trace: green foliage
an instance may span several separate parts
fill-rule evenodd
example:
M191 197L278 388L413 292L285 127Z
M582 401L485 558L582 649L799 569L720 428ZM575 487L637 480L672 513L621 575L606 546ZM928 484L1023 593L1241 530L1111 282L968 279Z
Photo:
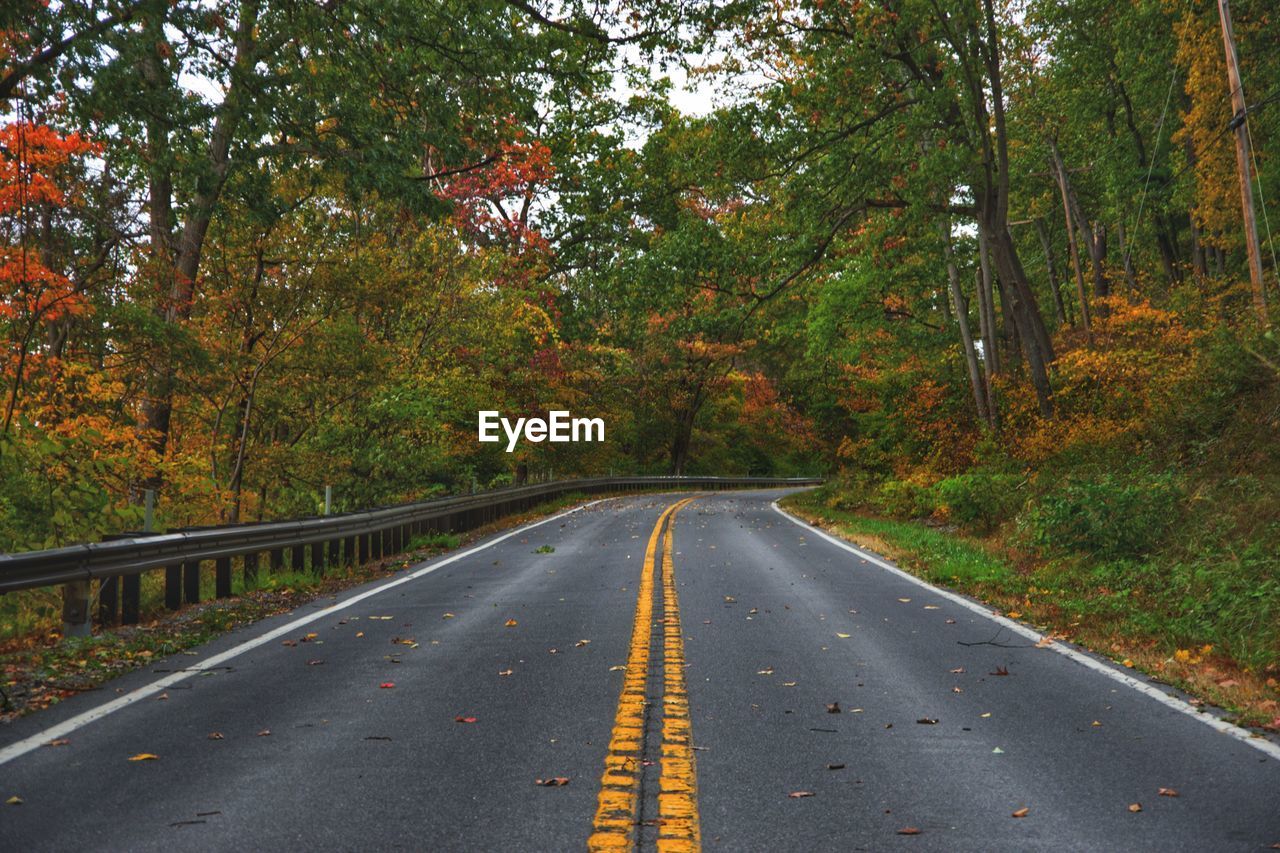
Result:
M933 514L937 506L934 493L931 489L911 481L901 480L887 480L878 487L871 499L870 504L875 511L894 518L904 519L928 517Z
M966 473L952 476L937 483L934 488L940 506L945 508L948 518L964 527L985 533L993 530L1003 522L1013 517L1021 506L1024 499L1022 492L1025 484L1024 477L1012 474L1002 473L985 468L978 468Z
M1152 474L1140 472L1105 474L1094 479L1070 478L1035 501L1020 519L1021 529L1031 545L1047 553L1077 552L1107 559L1142 556L1156 549L1178 519L1178 506L1182 491L1179 479L1171 473Z
M461 544L462 538L461 534L453 533L432 533L413 537L408 546L408 551L426 550L451 550L456 548Z

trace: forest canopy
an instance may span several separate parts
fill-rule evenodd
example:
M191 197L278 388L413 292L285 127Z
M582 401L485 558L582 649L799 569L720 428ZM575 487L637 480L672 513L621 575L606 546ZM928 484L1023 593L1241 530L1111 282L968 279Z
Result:
M1203 548L1275 536L1280 347L1271 331L1277 267L1268 211L1280 197L1279 25L1268 1L1232 4L1245 112L1233 108L1218 5L1208 0L782 0L592 2L528 0L246 0L224 4L175 0L14 0L0 12L0 326L4 347L0 471L0 551L88 541L139 526L141 493L155 489L162 527L315 514L331 486L335 509L355 509L549 476L627 473L828 475L842 484L835 500L886 515L925 517L982 531L1013 525L1029 543L1129 558L1162 546L1169 522L1219 500L1239 507L1203 527ZM475 441L480 409L533 418L561 409L608 423L605 443L494 445ZM1236 148L1241 127L1247 143L1263 285L1252 275ZM1110 541L1071 502L1132 514L1125 541Z

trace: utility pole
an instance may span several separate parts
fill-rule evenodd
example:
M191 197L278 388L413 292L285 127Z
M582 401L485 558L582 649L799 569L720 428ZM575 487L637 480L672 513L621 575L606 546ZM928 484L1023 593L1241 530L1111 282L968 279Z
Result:
M1228 0L1217 0L1224 41L1228 78L1231 95L1233 115L1230 125L1234 131L1236 144L1236 155L1241 193L1246 243L1254 307L1263 323L1268 324L1265 286L1262 273L1259 237L1254 213L1250 166L1249 138L1246 125L1247 107L1242 86Z

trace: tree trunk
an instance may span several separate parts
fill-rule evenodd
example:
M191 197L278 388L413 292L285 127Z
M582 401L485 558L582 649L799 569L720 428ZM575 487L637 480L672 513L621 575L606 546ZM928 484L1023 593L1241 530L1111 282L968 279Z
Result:
M1123 221L1118 221L1117 226L1117 236L1123 263L1123 267L1127 289L1130 300L1136 298L1137 284L1131 258L1130 248L1127 241Z
M1081 265L1079 249L1077 245L1065 177L1058 168L1057 156L1050 158L1050 165L1059 188L1063 206L1065 225L1067 233L1069 252L1075 279L1082 326L1087 336L1091 336L1091 320L1089 307Z
M998 374L1003 372L1002 360L996 337L997 332L994 302L994 282L990 267L990 253L987 236L980 222L978 227L980 308L983 312L984 321L983 326L984 356L988 363L992 374Z
M1038 236L1045 254L1047 271L1054 303L1055 319L1060 327L1067 324L1066 310L1061 291L1060 279L1053 252L1052 245L1046 224L1042 217L1037 217L1034 222Z
M993 426L993 421L987 406L986 383L981 371L969 323L968 302L962 291L959 272L954 262L949 224L944 222L941 229L943 233L945 255L950 291L956 320L966 361L976 411L979 418L989 426Z
M997 273L1007 284L1006 290L1017 329L1022 352L1025 357L1041 414L1046 418L1053 415L1052 391L1048 373L1048 364L1054 360L1054 352L1033 294L1017 253L1013 239L1006 226L998 231L991 227L991 247Z
M148 119L146 144L149 175L149 210L152 259L162 299L154 311L164 325L182 325L190 318L204 242L231 166L231 144L243 113L244 87L256 61L255 43L259 6L258 0L246 0L240 4L235 39L235 55L226 93L217 113L205 150L204 174L197 177L184 222L175 244L174 184L170 129L167 119L158 114ZM158 459L162 459L167 451L177 376L176 365L166 352L158 352L141 406L141 420ZM158 92L173 89L173 70L165 65L165 58L173 53L167 44L165 12L147 17L146 28L154 31L155 46L145 54L139 70L145 85ZM160 488L162 475L156 471L145 484L150 488Z
M1085 216L1055 142L1050 140L1050 149L1061 188L1067 208L1068 220L1073 221L1079 230L1092 264L1095 296L1102 297L1109 295L1109 285L1105 276L1104 263L1106 252L1105 232L1100 227L1095 229Z

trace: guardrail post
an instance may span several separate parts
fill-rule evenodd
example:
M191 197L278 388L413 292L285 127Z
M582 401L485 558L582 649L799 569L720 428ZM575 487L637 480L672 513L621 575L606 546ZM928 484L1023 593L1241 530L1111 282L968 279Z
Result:
M140 597L141 573L136 573L121 577L121 625L133 625L138 623L140 619Z
M362 566L369 561L369 539L368 534L362 534L355 536L355 554L356 566Z
M255 552L243 555L243 575L244 585L246 589L252 587L256 581L258 570L259 553Z
M385 531L380 529L373 532L370 537L371 543L371 552L373 559L380 560L383 556L384 535Z
M305 565L305 545L295 545L292 550L290 565L290 570L294 572L303 572Z
M182 595L182 565L165 566L166 577L165 582L165 607L170 610L176 610L181 607Z
M356 559L356 544L358 537L352 536L345 539L344 552L344 558L347 565L355 566L359 564Z
M191 604L200 603L200 561L190 561L183 564L182 570L183 578L183 596L185 603Z
M125 625L138 624L140 617L141 577L138 572L122 576L120 580L121 604L121 623ZM144 494L144 518L143 531L145 535L154 531L154 519L155 489L145 489Z
M85 579L71 582L63 585L63 636L89 636L92 631L90 612L91 581Z
M230 557L221 557L216 560L215 567L215 597L220 598L226 598L232 596L232 574Z
M311 544L311 571L318 576L323 574L325 569L324 546L324 542L316 542Z
M326 566L329 568L335 568L341 564L341 549L342 539L333 539L328 542L327 549L327 559Z
M99 587L99 623L105 627L115 624L118 612L118 594L120 577L113 576L101 579Z
M276 548L269 551L269 568L273 573L281 571L284 567L284 549L280 548Z

